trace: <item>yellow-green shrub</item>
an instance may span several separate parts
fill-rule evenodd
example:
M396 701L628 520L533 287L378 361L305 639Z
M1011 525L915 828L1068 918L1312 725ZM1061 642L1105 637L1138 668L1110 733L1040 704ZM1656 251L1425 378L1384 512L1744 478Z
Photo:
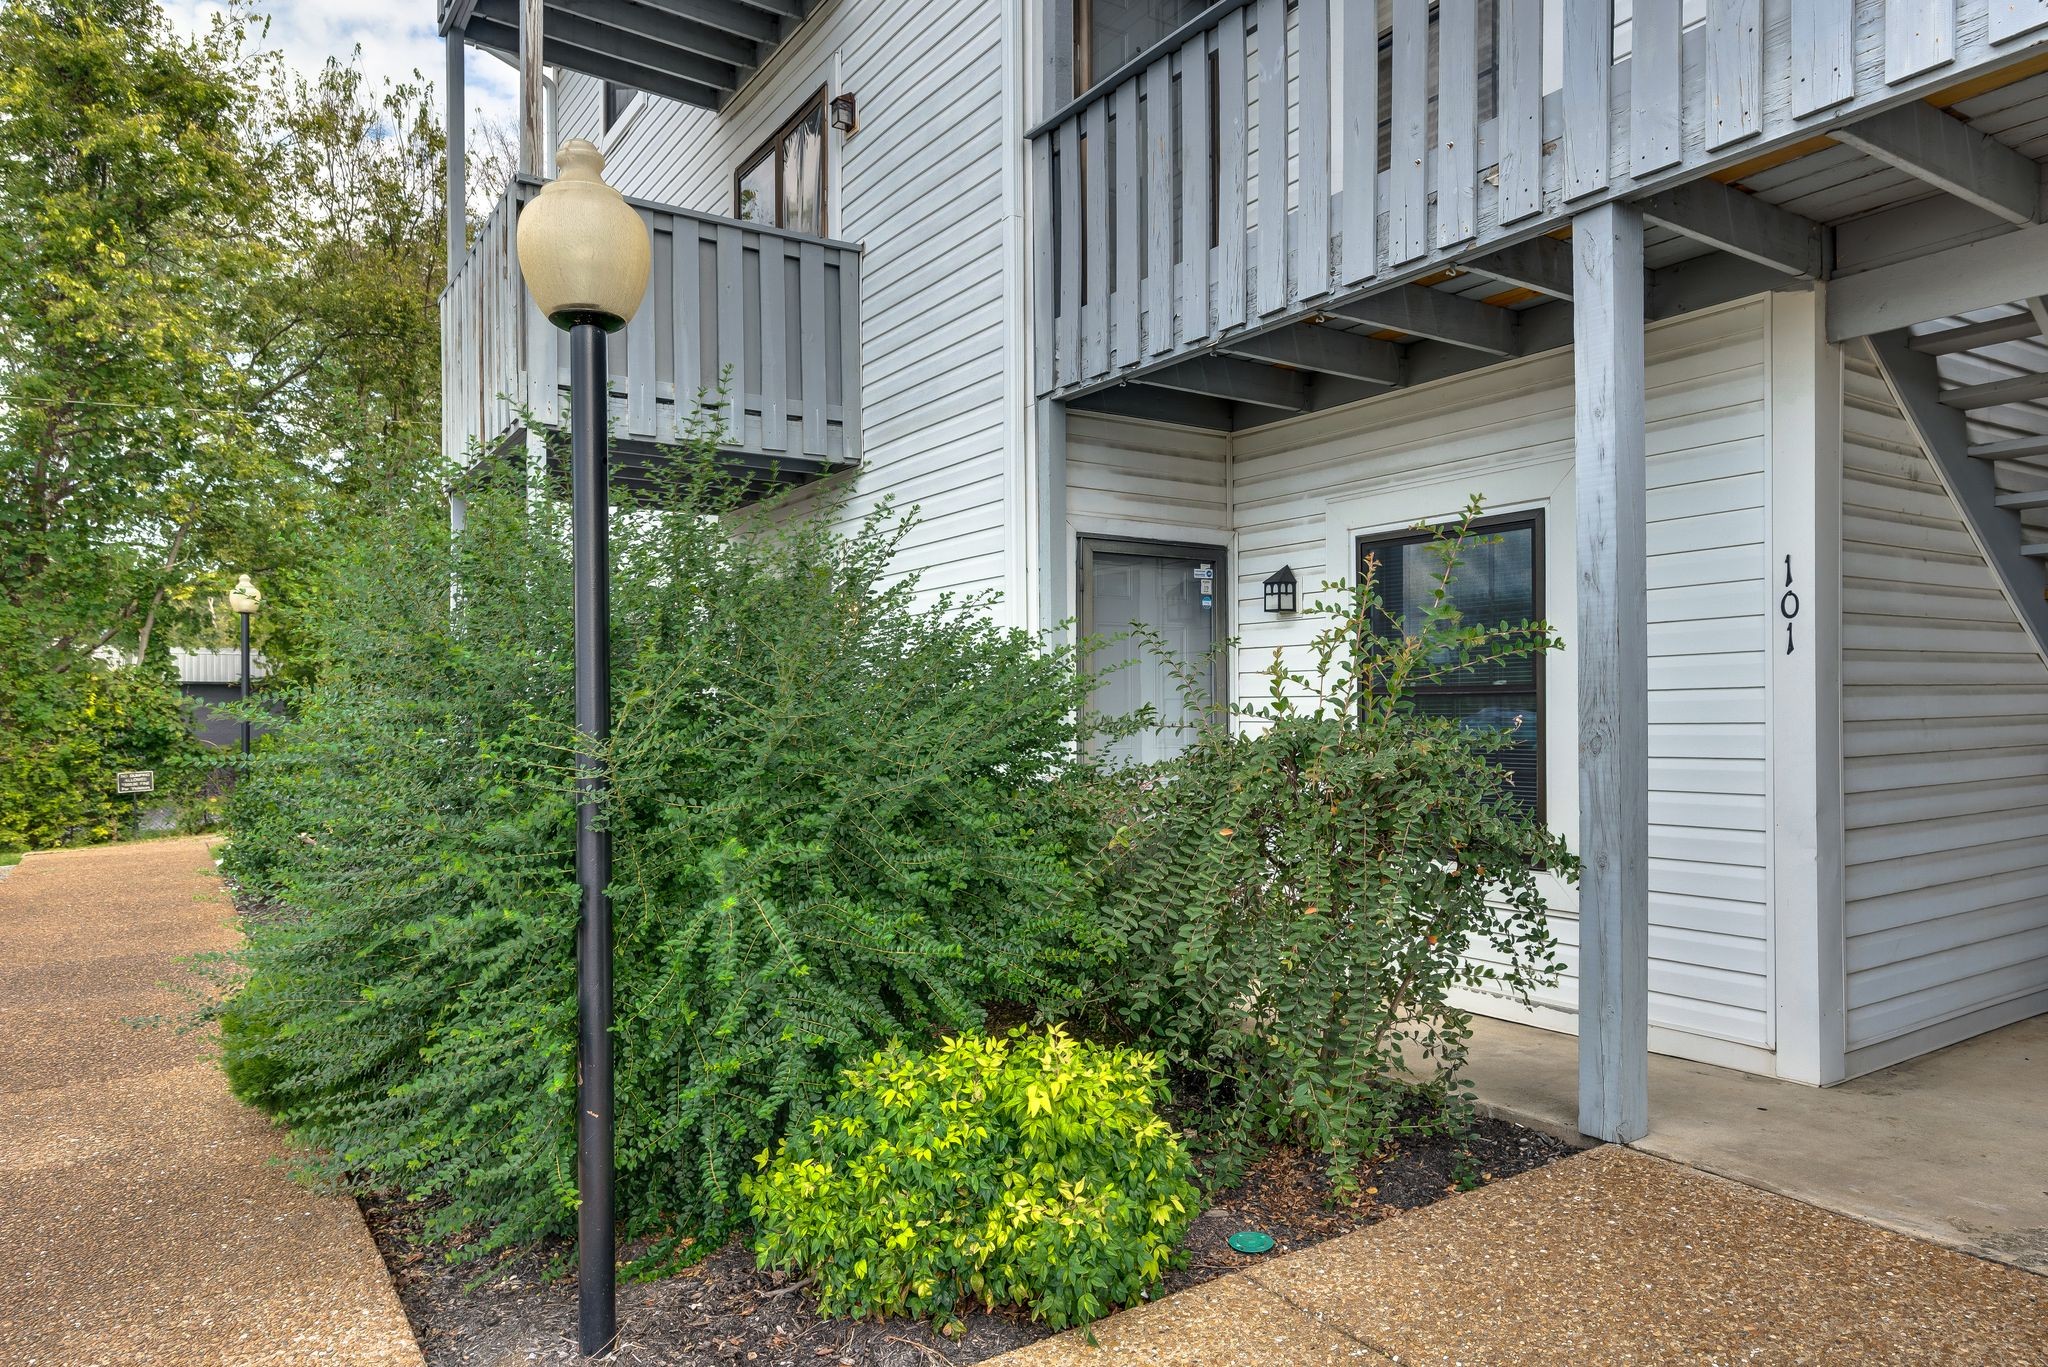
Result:
M799 1269L812 1276L825 1313L856 1316L893 1313L952 1320L962 1304L1017 1305L1058 1328L1086 1322L1136 1299L1159 1282L1199 1204L1191 1166L1172 1129L1155 1111L1165 1093L1153 1055L1073 1039L1056 1027L1043 1032L1012 1031L1006 1039L963 1033L924 1054L895 1043L846 1073L846 1085L806 1129L759 1156L762 1173L744 1183L758 1227L755 1249L763 1266Z

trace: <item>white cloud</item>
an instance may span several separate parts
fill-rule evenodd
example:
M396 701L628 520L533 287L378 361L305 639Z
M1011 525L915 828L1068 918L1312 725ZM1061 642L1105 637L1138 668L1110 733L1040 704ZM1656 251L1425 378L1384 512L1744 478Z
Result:
M410 81L416 72L441 90L444 78L443 44L435 29L436 0L272 0L266 8L271 21L264 47L279 51L290 66L311 76L332 56L346 61L354 48L361 47L361 63L374 89L384 80ZM472 112L502 123L512 119L516 105L516 75L511 67L493 56L471 47L467 53L467 104ZM173 25L185 32L199 32L227 7L215 0L164 0L164 8Z

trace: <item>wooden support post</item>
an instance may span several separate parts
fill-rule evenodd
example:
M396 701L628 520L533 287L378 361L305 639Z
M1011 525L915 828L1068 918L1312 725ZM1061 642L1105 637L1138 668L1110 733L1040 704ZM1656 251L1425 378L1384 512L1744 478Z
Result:
M1610 201L1580 214L1573 220L1577 548L1580 783L1579 991L1580 1130L1614 1143L1638 1139L1647 1132L1648 769L1643 227L1638 209Z
M1841 730L1841 426L1843 374L1841 350L1825 340L1824 284L1811 293L1773 294L1767 304L1768 445L1770 530L1769 740L1775 1040L1778 1076L1818 1086L1843 1080L1845 1056Z
M445 126L447 266L446 278L452 282L466 255L466 133L465 44L460 31L452 31L445 36Z
M519 174L537 177L543 175L549 158L545 144L543 38L543 18L544 0L521 0L519 38Z
M1070 586L1067 502L1067 406L1059 400L1041 399L1036 403L1037 487L1038 630L1057 640L1067 636L1058 626L1073 614Z

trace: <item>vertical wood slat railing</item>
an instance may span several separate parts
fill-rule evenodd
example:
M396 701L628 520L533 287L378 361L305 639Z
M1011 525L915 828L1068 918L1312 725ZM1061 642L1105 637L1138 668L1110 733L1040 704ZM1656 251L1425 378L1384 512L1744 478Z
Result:
M1988 10L1953 0L1799 0L1779 15L1757 0L1706 0L1703 22L1684 28L1679 0L1637 0L1630 53L1616 63L1611 0L1246 0L1218 11L1059 112L1032 134L1037 321L1034 373L1039 394L1071 390L1202 350L1221 335L1307 314L1321 298L1371 290L1377 276L1402 276L1566 223L1580 209L1770 137L1807 136L1913 84L1938 84L1966 67L2041 43L2048 30L2048 0L1990 0ZM1561 90L1544 90L1545 9L1559 12Z
M610 347L612 424L617 437L657 443L680 442L700 421L719 434L721 447L815 471L857 464L860 449L859 328L860 248L636 200L654 247L649 289L635 318ZM522 282L516 255L516 212L539 188L521 181L491 210L441 300L444 452L459 456L479 444L487 451L520 426L522 403L541 426L560 423L569 364L562 334L537 312Z

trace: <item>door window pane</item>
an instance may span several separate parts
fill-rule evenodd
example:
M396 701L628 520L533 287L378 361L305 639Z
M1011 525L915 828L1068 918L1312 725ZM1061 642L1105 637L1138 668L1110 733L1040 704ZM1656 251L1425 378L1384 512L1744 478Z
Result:
M1361 540L1359 574L1375 573L1385 614L1376 625L1383 634L1417 634L1440 584L1465 624L1487 626L1528 622L1541 617L1541 524L1536 516L1475 527L1447 581L1443 560L1426 533ZM1415 708L1420 714L1450 718L1471 729L1506 734L1507 742L1492 758L1508 774L1516 802L1533 816L1542 817L1542 657L1533 655L1505 661L1472 664L1416 688Z
M1115 641L1094 652L1088 663L1092 671L1107 672L1094 698L1097 709L1108 715L1128 715L1150 704L1160 726L1124 738L1105 748L1110 762L1147 763L1172 757L1192 743L1192 731L1173 729L1196 721L1202 706L1222 701L1222 662L1208 655L1222 636L1222 611L1216 602L1222 586L1220 557L1168 552L1152 553L1126 543L1127 548L1084 550L1083 633L1113 637L1140 622L1160 635L1173 658L1197 667L1206 659L1206 697L1190 703L1168 663L1145 643L1132 638Z

